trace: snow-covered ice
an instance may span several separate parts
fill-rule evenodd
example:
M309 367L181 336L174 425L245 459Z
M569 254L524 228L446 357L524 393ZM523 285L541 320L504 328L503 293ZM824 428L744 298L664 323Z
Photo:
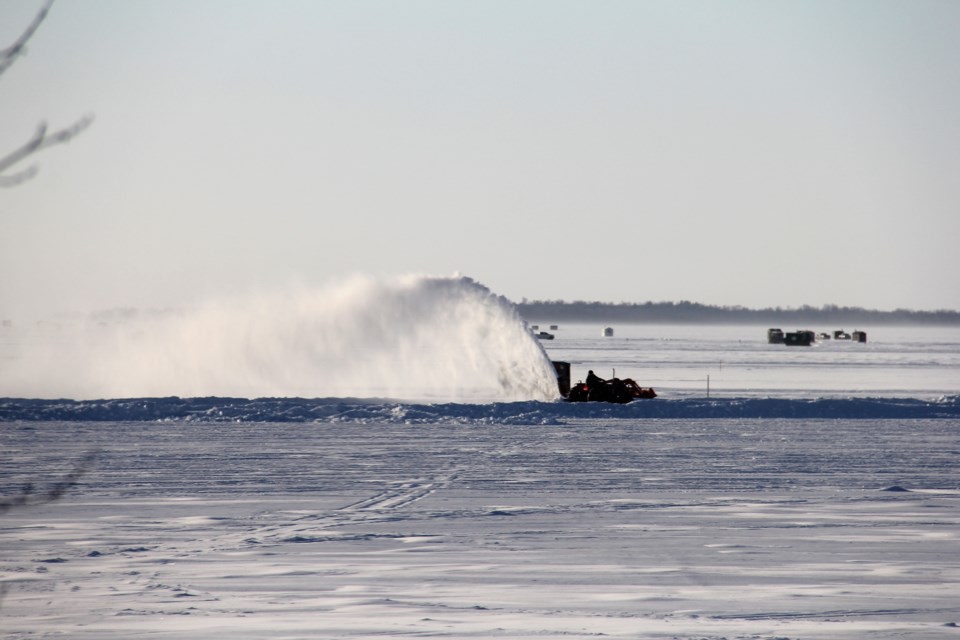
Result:
M75 486L55 502L11 509L0 517L0 562L4 591L0 620L6 638L370 638L420 636L459 638L589 637L658 638L954 638L960 631L960 467L956 420L666 419L566 419L558 425L423 423L3 422L2 486L6 497L32 482L35 499L96 452Z

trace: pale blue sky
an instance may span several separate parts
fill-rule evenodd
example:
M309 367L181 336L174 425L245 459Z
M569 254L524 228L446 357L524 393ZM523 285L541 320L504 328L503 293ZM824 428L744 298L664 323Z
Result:
M41 173L22 187L0 190L0 316L51 310L181 306L216 295L334 280L349 274L464 273L511 299L674 300L759 307L833 303L877 308L960 309L960 37L960 1L628 1L624 2L288 1L58 0L22 58L0 80L0 151L24 143L42 118L57 128L92 112L97 120L79 139L36 156ZM39 0L1 0L0 47L12 42L42 5Z

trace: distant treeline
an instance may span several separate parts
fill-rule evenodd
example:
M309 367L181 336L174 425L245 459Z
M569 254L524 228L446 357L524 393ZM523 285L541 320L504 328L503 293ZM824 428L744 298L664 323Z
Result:
M548 323L575 322L618 323L648 323L757 324L795 328L811 325L840 328L849 325L864 329L879 325L925 325L960 326L960 310L920 311L902 309L883 311L829 304L819 307L806 305L795 308L776 308L752 309L739 306L715 306L685 301L675 302L615 303L573 301L529 301L525 299L517 305L524 318L531 322Z

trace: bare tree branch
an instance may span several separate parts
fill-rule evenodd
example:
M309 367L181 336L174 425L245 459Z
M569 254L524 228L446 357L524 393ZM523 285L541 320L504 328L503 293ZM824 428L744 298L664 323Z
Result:
M48 504L60 500L93 466L100 453L94 450L85 454L65 476L55 482L46 491L37 491L32 483L27 483L21 488L19 493L9 498L0 499L0 516L16 508L30 507ZM0 586L0 608L2 608L3 601L15 581L1 581Z
M26 50L26 44L36 31L42 22L46 17L54 0L48 0L31 23L20 37L9 47L0 51L0 74L6 71L15 62L17 58L24 54Z
M45 491L37 492L32 483L28 483L22 487L18 495L0 501L0 516L15 508L36 506L57 501L71 488L75 485L80 478L92 467L99 454L95 450L86 454L74 467L71 471Z
M86 128L92 123L93 117L88 115L70 126L55 132L47 134L47 123L41 122L31 139L19 148L5 156L0 158L0 187L7 187L14 186L31 178L37 173L36 167L32 166L9 175L3 175L7 170L31 155L45 148L53 145L67 142Z
M34 177L39 172L35 165L4 175L12 167L42 149L53 145L67 142L90 125L93 120L93 116L86 116L72 125L48 134L46 122L41 122L33 136L24 145L5 156L0 157L0 187L9 187L18 185ZM6 71L26 50L26 44L37 30L49 12L54 0L47 0L28 27L10 47L0 50L0 74Z

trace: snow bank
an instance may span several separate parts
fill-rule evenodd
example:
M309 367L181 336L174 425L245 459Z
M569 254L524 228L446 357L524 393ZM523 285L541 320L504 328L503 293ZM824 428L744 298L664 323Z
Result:
M708 399L704 398L638 400L625 405L530 401L481 404L473 403L422 404L370 399L344 398L270 398L248 399L212 397L194 398L145 398L79 401L70 400L0 399L0 421L135 421L234 422L288 422L420 424L559 424L579 419L708 418L910 419L960 418L960 396L950 396L933 401L905 398L837 398L821 399L739 398Z

